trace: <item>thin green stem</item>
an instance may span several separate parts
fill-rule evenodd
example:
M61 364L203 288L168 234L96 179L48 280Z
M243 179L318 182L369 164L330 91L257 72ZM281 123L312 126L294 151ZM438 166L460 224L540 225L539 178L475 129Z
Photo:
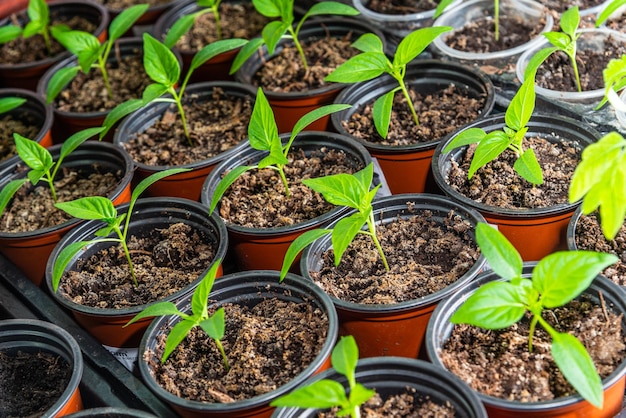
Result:
M44 39L44 41L47 51L50 56L51 53L51 44L49 32L47 27L44 27L41 33Z
M499 0L494 0L494 21L495 25L494 29L495 33L495 40L498 41L499 39Z
M213 6L212 9L214 16L216 28L217 39L220 40L222 39L222 32L220 20L219 9L218 11L219 6L219 2Z
M125 236L120 229L117 227L114 229L120 239L120 243L122 246L127 260L129 265L131 276L135 285L138 286L138 283L135 272L134 267L126 241Z
M540 315L534 313L534 318L537 318L538 321L542 326L549 334L552 338L556 333L557 335L557 331Z
M386 258L381 245L376 235L374 215L372 210L369 215L367 221L369 231L368 235L369 234L373 241L378 251L386 271L390 271L390 269Z
M361 416L360 411L360 407L361 406L357 405L353 407L353 410L351 414L353 418L360 418Z
M305 70L308 70L308 65L307 60L302 47L298 39L297 34L293 29L294 28L290 27L288 29L293 39L295 45L297 49L302 60L303 65Z
M568 54L573 67L577 88L578 92L581 92L582 90L579 74L579 72L575 56L576 56L576 52L574 48L574 52L570 55L571 54Z
M216 339L214 339L215 342L222 356L223 362L226 371L227 373L230 369L229 362L222 344L220 340Z

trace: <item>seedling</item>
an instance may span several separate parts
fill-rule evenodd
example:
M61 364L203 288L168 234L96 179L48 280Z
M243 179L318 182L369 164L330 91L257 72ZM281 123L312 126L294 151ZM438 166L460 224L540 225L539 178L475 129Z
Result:
M476 238L480 248L494 272L508 281L493 281L479 287L459 308L450 319L452 323L459 324L463 323L487 329L500 329L508 327L520 321L526 312L531 314L528 348L532 352L533 334L538 322L552 338L551 351L554 361L570 384L577 390L582 397L600 409L603 403L603 392L601 380L589 355L582 343L573 335L556 331L542 316L543 311L563 306L581 294L602 270L617 261L617 257L609 254L581 251L558 252L548 255L537 263L532 272L531 279L522 277L523 266L521 257L510 242L498 231L486 224L478 223L476 231Z
M257 94L248 129L249 143L252 148L263 151L267 151L270 153L255 166L239 166L228 172L217 185L211 200L210 213L212 213L226 190L245 172L254 169L270 168L278 172L285 189L286 196L290 197L289 185L283 168L289 163L287 156L297 135L311 123L334 112L348 108L351 105L343 104L333 104L320 107L306 114L299 119L294 126L287 144L283 145L280 138L272 109L261 88L259 88Z
M569 200L573 203L583 198L581 209L584 214L590 214L599 208L602 231L607 240L613 240L624 222L626 215L626 139L617 132L610 132L595 143L588 146L583 150L582 159L574 173L570 184L569 195Z
M317 178L303 180L304 184L322 195L329 203L346 206L356 209L357 212L338 221L335 227L331 229L315 229L304 232L293 241L286 252L279 280L283 280L296 257L301 251L316 240L331 233L331 240L334 252L335 266L338 266L344 253L358 233L371 237L378 251L386 270L389 271L389 266L379 241L376 235L375 224L372 202L378 189L381 185L375 187L370 190L373 178L373 164L371 163L362 170L351 175L343 173ZM368 230L361 229L367 223Z
M291 392L272 401L270 405L276 407L288 407L324 409L338 407L337 416L350 416L354 418L360 418L360 406L374 395L375 391L367 388L361 384L356 382L355 373L358 360L358 347L353 336L343 336L337 343L331 355L331 364L336 372L346 377L349 387L347 392L342 384L334 380L326 379L319 380L308 385L298 388Z
M618 92L626 86L626 55L622 55L622 57L610 60L603 72L603 76L605 87L605 94L603 98L596 108L596 110L601 108L608 101L615 110L623 112L626 112L626 105L619 96Z
M104 129L100 135L100 139L121 119L127 115L153 102L164 102L175 103L181 119L185 136L190 146L193 145L183 105L184 94L192 73L207 61L220 54L239 47L247 41L238 38L218 41L208 45L194 55L189 69L180 88L176 89L177 84L180 77L181 69L179 61L168 47L145 32L143 36L144 44L144 69L154 83L146 87L141 99L132 99L120 104L110 111L103 123ZM172 98L163 98L166 93L170 94Z
M622 6L626 5L626 0L614 0L606 6L601 12L598 16L595 24L596 28L599 27L609 19L611 15L617 11Z
M499 14L500 16L499 9L499 0L494 0L494 37L497 42L499 39ZM433 18L437 18L444 12L446 8L456 0L442 0L438 5L435 11Z
M27 178L14 180L10 181L0 192L0 214L2 214L8 204L15 194L22 186L28 182L35 185L42 179L47 183L54 201L57 202L57 195L54 181L59 170L65 158L79 146L87 140L100 132L102 128L97 127L83 130L72 135L64 142L61 148L58 159L54 163L51 153L45 148L35 141L24 137L18 133L14 133L15 144L17 153L21 159L30 169L27 174Z
M536 72L539 67L549 56L558 51L561 51L567 55L571 63L574 72L577 89L580 93L582 90L576 58L577 41L581 34L577 31L580 20L578 6L575 6L562 13L560 21L561 32L554 31L542 33L552 46L540 50L529 60L524 77L534 79Z
M279 18L279 20L275 20L268 23L262 30L262 37L255 38L247 42L236 56L230 71L231 74L235 73L247 59L253 55L260 47L265 44L269 54L273 54L278 43L282 38L287 37L292 39L298 51L305 69L308 69L308 64L301 44L298 37L303 24L309 17L320 15L340 15L353 16L360 13L354 8L338 2L330 1L325 1L314 4L304 15L294 28L294 15L293 11L294 5L294 0L253 0L252 2L259 13L269 18Z
M79 65L59 69L51 78L47 86L46 97L47 103L51 103L62 90L81 70L85 73L89 73L94 68L100 69L106 88L109 97L113 97L106 66L107 61L115 41L125 34L148 8L149 4L143 4L130 7L121 12L111 23L108 30L108 38L103 44L92 34L82 31L67 31L57 34L56 38L64 47L77 57Z
M222 32L219 11L221 0L198 0L196 3L201 9L194 13L183 16L176 21L169 30L163 43L171 50L181 37L189 31L199 17L207 13L213 13L214 19L215 20L217 40L222 40Z
M447 153L456 148L474 143L478 143L473 155L468 174L468 179L471 179L477 170L494 160L508 148L516 153L517 158L513 168L522 178L535 185L543 184L543 173L532 148L523 149L523 140L528 129L527 125L534 110L535 101L534 78L525 80L511 102L505 113L505 127L501 130L497 130L487 133L482 128L470 128L459 133L446 147L442 152Z
M354 83L373 79L385 73L389 74L398 82L398 86L376 99L373 108L373 117L375 126L380 136L386 138L388 133L394 96L397 91L401 91L411 111L415 124L419 126L419 120L405 82L406 66L417 57L436 38L441 34L452 29L451 27L429 27L416 30L405 37L399 44L394 55L393 62L389 60L384 52L382 40L376 35L369 33L363 35L351 45L362 53L351 58L337 68L326 77L326 81L346 83Z
M223 306L216 310L212 315L208 315L208 298L215 280L218 270L221 264L221 260L217 259L193 292L191 300L192 315L189 315L178 310L174 303L167 301L158 302L147 307L128 322L125 327L143 318L157 316L176 315L182 319L170 331L167 337L164 351L161 358L161 363L165 363L168 358L174 350L184 339L192 329L198 326L215 342L222 356L224 366L226 371L230 370L229 362L221 342L225 332L225 314Z
M0 98L0 115L8 112L12 110L17 108L26 102L26 99L24 98L10 96L6 97Z
M95 232L96 239L71 243L60 252L53 267L52 285L55 292L56 292L65 269L77 253L86 246L103 242L119 243L122 247L129 265L130 273L135 286L138 285L134 267L127 244L130 219L136 202L140 195L152 184L165 177L189 170L181 168L174 168L155 173L144 179L133 190L127 212L119 215L113 203L110 199L100 196L90 196L67 202L59 202L54 205L75 218L87 220L99 220L105 223L104 227ZM118 237L108 237L114 232Z

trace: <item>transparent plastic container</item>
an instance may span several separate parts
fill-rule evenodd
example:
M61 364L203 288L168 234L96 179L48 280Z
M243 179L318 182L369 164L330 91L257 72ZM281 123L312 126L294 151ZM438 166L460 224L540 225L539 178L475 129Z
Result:
M623 111L615 110L615 115L620 125L622 131L626 131L626 112ZM622 102L626 103L626 89L625 89L620 93L620 98Z

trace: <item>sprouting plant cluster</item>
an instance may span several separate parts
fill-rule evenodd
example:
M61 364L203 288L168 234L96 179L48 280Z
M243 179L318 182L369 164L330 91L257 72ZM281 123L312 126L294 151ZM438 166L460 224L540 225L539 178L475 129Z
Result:
M29 38L35 35L42 35L44 42L49 55L51 52L51 37L56 39L59 34L70 29L65 25L61 24L53 25L50 24L50 18L49 7L45 0L29 0L27 9L27 13L29 20L27 24L23 27L14 24L10 24L0 27L0 44L6 43L17 39L21 36L25 39Z

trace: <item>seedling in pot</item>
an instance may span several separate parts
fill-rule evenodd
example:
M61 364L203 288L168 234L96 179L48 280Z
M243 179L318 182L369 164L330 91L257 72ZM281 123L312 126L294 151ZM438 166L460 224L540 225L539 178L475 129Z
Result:
M178 40L189 31L199 17L207 13L212 13L215 21L217 40L222 40L222 35L221 22L219 12L219 7L221 3L221 0L197 0L196 3L201 9L194 13L182 16L175 22L169 30L164 40L164 44L169 48L174 47Z
M283 280L296 257L301 251L316 240L331 233L331 239L335 260L335 266L338 266L344 253L357 234L363 234L371 237L377 249L386 270L390 269L381 245L376 235L375 223L372 202L380 185L376 186L370 190L373 178L373 164L371 163L362 170L351 175L343 173L317 178L302 180L304 184L322 195L329 203L354 208L357 212L338 221L333 229L315 229L307 231L296 238L289 247L285 255L279 279ZM368 227L367 231L362 228L366 223Z
M308 385L300 387L291 392L272 401L270 405L276 407L288 407L326 409L336 407L340 409L336 412L336 416L350 416L354 418L360 418L360 406L374 395L375 391L367 388L356 381L355 374L359 352L355 339L351 336L342 336L331 353L331 364L336 372L346 377L349 386L347 392L342 384L334 380L326 379L319 380Z
M377 35L369 33L363 35L351 45L362 53L351 58L337 68L324 79L327 81L345 83L353 83L371 80L385 73L389 74L398 82L398 86L376 99L373 108L373 114L374 124L380 136L386 138L388 133L394 96L397 91L401 91L411 111L415 124L419 126L419 120L405 82L406 66L425 50L427 46L442 33L449 31L451 27L423 27L406 36L399 44L394 55L393 61L389 60L384 52L382 41Z
M141 99L134 99L121 103L108 113L103 123L104 129L100 136L101 140L118 121L133 112L153 102L162 102L175 103L181 119L185 136L190 146L193 144L183 106L184 94L192 73L207 61L220 54L237 48L244 44L245 40L237 38L218 41L206 46L195 54L189 69L179 89L176 88L181 73L181 69L179 61L169 48L145 32L143 36L144 44L144 53L143 58L145 71L154 82L145 88ZM172 97L162 97L167 93Z
M287 143L283 145L280 138L272 109L261 88L259 88L257 94L248 129L249 144L253 149L270 152L255 166L239 166L228 172L218 183L211 199L210 213L212 213L226 190L245 172L254 169L270 168L278 172L285 189L286 196L290 197L289 185L284 170L289 161L287 157L296 136L310 124L319 119L330 114L351 107L346 104L335 104L323 106L307 113L298 120L294 126Z
M294 0L252 0L257 12L267 17L280 19L269 22L262 31L262 37L251 39L240 51L235 58L230 73L234 74L249 57L265 44L269 54L273 54L279 41L285 37L292 39L300 55L304 68L308 70L308 64L299 38L299 34L303 24L309 17L320 15L339 15L352 16L360 14L355 8L338 2L330 1L324 1L314 4L304 15L294 28L294 15L293 11L294 5Z
M596 110L600 109L608 101L616 111L626 112L626 104L620 97L618 93L620 91L626 86L626 55L622 55L622 57L610 60L603 72L603 76L605 87L605 94L603 98L596 108Z
M499 0L494 0L494 37L496 41L498 41L500 32L499 29L499 13ZM442 0L438 5L435 11L433 18L435 19L441 15L446 9L446 8L456 0Z
M171 330L167 337L164 351L160 361L164 364L174 350L184 339L192 329L198 326L210 337L214 340L221 354L226 372L230 368L228 359L221 341L225 332L225 314L223 306L216 310L213 314L209 315L208 310L208 298L215 280L218 270L221 264L221 260L217 259L193 292L191 300L191 315L182 312L177 309L174 303L167 301L158 302L147 307L128 322L125 327L143 318L158 316L175 315L182 319Z
M535 185L543 184L543 174L533 149L523 147L523 140L528 129L527 125L534 110L535 100L534 79L530 78L525 80L513 98L505 114L505 127L501 130L497 130L487 133L482 128L470 128L459 133L446 147L442 152L447 153L458 147L478 143L473 155L468 174L470 180L477 170L494 160L503 152L508 149L516 153L517 159L514 164L514 169L522 178Z
M600 220L603 233L606 239L610 240L614 239L624 222L626 215L626 139L617 132L610 132L604 136L597 142L588 146L583 150L582 158L573 175L569 190L569 199L572 204L583 198L581 209L583 214L590 214L599 208Z
M75 30L65 31L56 35L56 39L68 50L77 57L79 65L59 69L51 78L47 86L46 97L47 103L51 103L63 89L68 84L74 79L81 70L87 74L94 68L100 69L109 98L113 96L106 67L107 61L115 42L147 11L148 3L127 8L111 21L108 31L108 38L102 45L96 36L87 32Z
M626 4L626 0L614 0L606 5L603 9L598 16L595 24L596 28L601 26L603 24L620 8Z
M110 199L100 196L90 196L67 202L59 202L54 205L75 218L87 220L99 220L105 223L104 227L95 232L96 239L71 243L60 252L53 267L52 283L53 291L57 291L62 276L66 268L76 254L86 246L103 242L111 242L121 244L129 266L130 274L135 285L138 285L134 267L127 244L130 219L135 205L138 198L149 186L165 177L190 170L182 168L174 168L155 173L142 180L133 190L127 212L119 215L113 203ZM114 232L117 237L108 237Z
M509 327L522 319L527 311L531 315L528 348L532 353L534 331L538 323L550 336L552 357L566 379L582 397L600 409L603 403L603 392L601 380L589 355L582 343L571 334L558 332L541 316L547 310L563 306L579 296L593 281L602 270L617 261L617 257L611 254L598 253L587 251L573 251L553 253L540 260L533 269L531 279L522 277L523 265L521 257L510 242L498 231L484 223L478 223L476 231L476 238L481 250L494 272L508 281L493 281L479 287L459 308L450 319L455 324L468 324L486 329L501 329Z
M26 99L18 97L9 96L7 97L0 98L0 115L1 115L10 111L17 108L26 102Z
M96 128L90 128L76 133L63 142L57 161L55 162L50 152L45 148L35 141L24 137L18 133L14 133L15 144L17 153L19 157L31 170L27 173L27 178L12 180L0 191L0 214L2 214L8 204L15 194L22 186L28 182L34 185L38 184L40 180L44 180L48 184L53 200L57 203L57 195L54 183L57 174L65 158L85 141L99 133L103 129L98 127Z

